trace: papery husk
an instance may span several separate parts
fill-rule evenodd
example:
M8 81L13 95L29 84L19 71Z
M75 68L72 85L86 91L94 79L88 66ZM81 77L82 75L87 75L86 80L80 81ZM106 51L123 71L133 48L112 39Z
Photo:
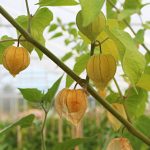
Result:
M108 111L107 110L107 115L108 119L112 126L115 131L119 130L122 125L121 122ZM123 104L117 103L113 103L112 106L121 116L122 114L122 118L123 116L126 120L127 118L127 117Z
M27 49L26 49L22 47L19 47L11 46L7 48L6 48L3 54L3 60L2 58L3 64L3 66L9 71L11 75L15 77L20 72L28 67L30 63L30 57L28 52Z
M87 64L86 70L89 77L93 82L97 88L97 89L102 90L104 90L107 85L109 82L114 76L116 72L116 63L115 59L112 55L108 54L98 54L91 56Z
M61 118L63 116L68 120L72 123L72 124L77 125L83 117L87 108L87 95L84 90L80 89L74 89L72 90L68 89L64 88L66 89L61 90L58 94L55 101L55 108Z
M106 23L106 19L103 13L103 12L100 11L99 15L88 25L87 26L83 26L82 11L79 11L77 15L76 20L77 26L80 31L81 32L89 39L92 41L96 40L97 36L104 30Z
M126 138L121 138L123 137L119 138L116 138L112 139L108 145L106 150L133 150L133 149L128 139Z

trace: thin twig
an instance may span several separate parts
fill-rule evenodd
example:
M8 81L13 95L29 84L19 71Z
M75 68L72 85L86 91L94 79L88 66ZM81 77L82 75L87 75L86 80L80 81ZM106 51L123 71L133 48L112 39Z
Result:
M42 150L46 150L46 147L45 140L46 142L45 137L45 128L47 117L48 112L43 105L43 103L41 103L42 108L44 111L44 119L42 124L41 133L41 138L42 146Z
M76 82L74 88L75 90L78 84L78 82Z
M123 95L119 86L116 79L115 80L115 76L113 79L118 91L120 95L120 97L123 97Z
M109 37L105 38L102 42L101 40L101 45L110 38Z
M97 40L95 42L95 46L99 46L100 53L102 53L101 44L101 42Z
M91 43L91 45L90 55L91 57L94 53L95 46L95 42ZM89 83L89 78L87 74L86 77L86 82Z
M113 79L119 93L121 98L124 100L124 97L119 86L119 83L118 85L116 78L115 80L115 76ZM127 116L128 121L131 123L132 123L129 115L126 107L124 101L123 103L123 107L124 105L125 112Z
M8 39L4 40L0 40L0 43L8 42L13 41L17 41L19 40L17 39ZM21 39L19 41L28 41L25 39Z
M22 35L19 35L17 43L17 47L19 47L20 41L20 39Z
M135 36L136 36L136 33L127 21L126 19L123 19L124 24L125 23ZM120 10L115 6L111 0L107 0L110 5L114 8L116 9L117 13L120 13ZM150 53L150 51L144 43L141 44L144 49L149 53Z
M134 35L136 35L136 33L130 25L124 18L123 20L126 25L127 25Z
M25 0L27 12L28 18L28 26L27 30L30 34L31 32L31 16L28 3L28 0Z

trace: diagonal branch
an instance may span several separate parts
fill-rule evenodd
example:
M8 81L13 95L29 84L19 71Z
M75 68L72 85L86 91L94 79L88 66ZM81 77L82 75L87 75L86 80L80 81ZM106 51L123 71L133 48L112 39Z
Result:
M0 13L16 28L25 38L28 41L38 48L49 58L55 63L63 70L69 75L77 82L83 87L87 86L86 87L88 92L100 103L110 112L128 129L128 131L141 140L148 145L150 145L150 139L142 133L133 127L132 124L122 117L116 110L112 108L110 104L98 95L96 91L88 84L87 84L85 80L82 79L78 76L68 67L62 62L52 53L45 47L42 45L37 41L27 32L11 17L3 7L0 6Z
M132 32L136 37L136 33L127 21L128 20L123 19L123 21ZM110 5L114 8L115 8L116 12L119 13L120 13L120 11L114 4L111 0L107 0ZM144 43L141 44L144 49L150 54L150 51Z

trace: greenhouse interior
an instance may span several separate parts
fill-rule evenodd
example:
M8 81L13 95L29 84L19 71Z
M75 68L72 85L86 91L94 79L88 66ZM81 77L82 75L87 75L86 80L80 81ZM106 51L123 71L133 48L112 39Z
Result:
M150 0L14 0L0 0L0 104L0 150L150 150L150 14Z

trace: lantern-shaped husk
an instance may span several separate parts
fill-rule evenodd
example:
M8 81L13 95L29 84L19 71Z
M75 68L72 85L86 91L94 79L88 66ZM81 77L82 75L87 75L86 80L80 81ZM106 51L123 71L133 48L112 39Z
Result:
M83 116L87 108L87 96L86 92L82 89L76 89L70 90L72 89L68 89L64 88L66 89L61 90L58 94L55 101L55 108L61 118L63 115L65 118L75 125L77 125L79 123Z
M3 54L3 59L2 59L4 67L14 76L16 76L21 71L28 67L29 63L30 63L30 59L29 54L27 50L25 48L21 47L10 46L9 48L8 46L7 50L6 48Z
M89 77L94 83L98 89L103 90L104 90L110 80L114 77L116 70L116 63L115 59L112 55L108 54L96 54L98 55L93 55L89 60L87 64L87 69L86 67L87 73Z
M108 145L106 150L133 150L131 145L128 139L126 138L121 138L123 137L119 138L116 138L112 139Z
M122 125L120 121L109 112L107 110L107 115L108 119L112 126L115 131L118 131L116 130L120 129L121 125ZM127 117L124 107L124 105L119 103L113 103L112 106L120 115L126 119L127 119Z

